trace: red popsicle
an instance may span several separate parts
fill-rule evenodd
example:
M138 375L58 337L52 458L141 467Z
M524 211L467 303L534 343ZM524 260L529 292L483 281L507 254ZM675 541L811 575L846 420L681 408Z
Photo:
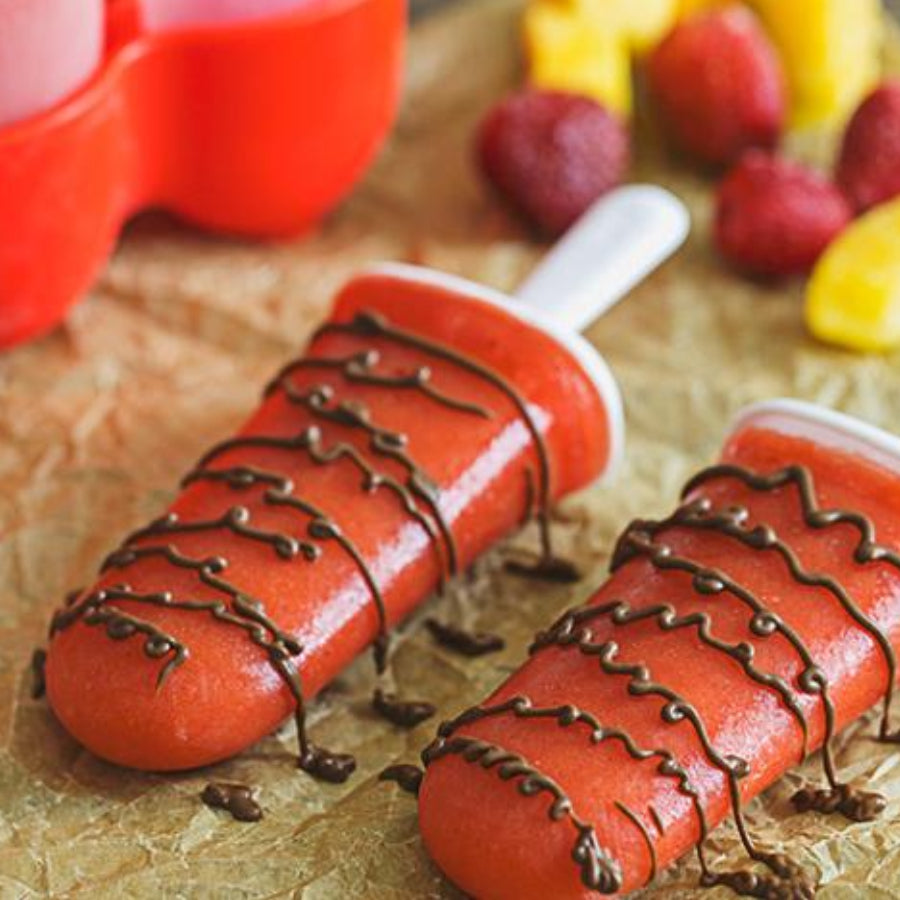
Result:
M702 472L686 486L683 506L668 520L635 522L625 531L613 555L611 576L586 606L565 616L534 640L530 660L485 703L440 728L440 736L424 755L428 767L420 791L420 822L426 845L439 866L459 887L482 900L585 897L632 892L697 844L707 884L723 884L755 897L811 897L815 876L757 846L743 820L740 806L824 744L822 783L805 788L794 797L795 806L866 820L879 814L885 802L861 787L838 782L828 749L831 736L879 701L886 706L879 736L894 740L887 717L896 677L895 649L900 638L900 440L848 417L794 401L777 401L747 410L727 442L720 465ZM703 836L730 813L736 815L747 851L757 864L737 873L712 869L702 854Z

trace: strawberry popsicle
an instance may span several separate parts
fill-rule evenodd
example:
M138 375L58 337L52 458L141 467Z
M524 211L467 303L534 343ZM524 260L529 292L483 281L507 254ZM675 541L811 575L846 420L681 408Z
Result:
M296 712L302 767L332 781L347 776L351 762L308 743L303 699L313 696L371 643L379 670L385 665L389 629L438 587L528 518L537 518L542 538L533 574L564 578L571 570L553 556L547 511L554 500L593 481L613 466L623 444L619 391L602 359L585 340L533 309L542 289L556 301L560 258L578 268L582 244L608 232L623 212L645 234L640 211L661 208L668 238L634 257L634 279L674 249L683 237L683 221L671 197L634 187L608 199L550 257L520 302L468 282L413 267L390 265L361 274L339 294L330 319L317 331L305 356L287 367L268 387L263 405L237 436L208 451L184 480L184 491L166 515L132 535L105 560L98 583L71 596L53 620L46 670L48 698L60 721L95 754L124 765L155 770L185 769L217 761L242 751ZM558 299L559 318L585 318L586 296L573 289L570 304ZM630 285L620 268L594 299L601 306Z
M627 528L613 553L611 576L584 608L571 611L534 639L528 662L482 705L441 726L437 740L422 754L427 767L419 792L420 825L428 850L445 873L465 891L482 899L577 898L634 891L694 846L700 858L704 885L727 885L739 893L764 898L813 896L816 880L784 855L770 853L754 841L741 806L814 751L823 747L821 779L794 794L794 807L866 821L883 811L884 798L838 779L830 749L832 736L872 706L882 704L878 737L895 741L888 719L896 677L896 647L900 639L900 527L895 514L900 498L900 440L846 416L794 401L775 401L746 410L727 441L720 463L690 480L678 511L661 521L638 520ZM753 865L736 871L711 866L702 850L706 834L731 813Z

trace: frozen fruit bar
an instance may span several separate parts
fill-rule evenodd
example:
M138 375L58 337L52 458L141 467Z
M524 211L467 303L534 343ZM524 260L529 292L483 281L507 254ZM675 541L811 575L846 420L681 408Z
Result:
M331 318L316 333L305 356L283 370L268 387L263 404L239 434L208 451L184 480L183 492L163 517L133 534L106 559L98 583L73 595L54 618L46 668L48 698L61 722L91 751L118 764L170 771L204 765L240 752L296 711L304 767L322 777L341 780L345 761L309 745L304 728L303 699L314 695L366 647L374 644L377 663L383 666L390 628L430 593L530 516L536 518L543 534L538 574L565 573L552 554L546 513L553 499L593 481L611 465L622 443L618 392L602 360L582 338L557 332L503 296L465 282L408 266L373 270L352 281L338 296Z
M771 854L756 844L743 816L742 805L818 748L823 748L821 779L794 794L795 807L868 821L885 807L882 797L839 780L831 755L831 738L876 703L883 705L878 737L893 740L889 720L900 637L900 440L847 417L793 401L778 401L749 409L728 439L719 464L696 475L685 488L682 505L667 519L634 521L614 548L611 576L586 606L566 614L533 641L529 661L483 704L444 724L423 757L427 767L420 791L420 820L426 846L444 872L465 891L484 900L581 897L632 892L694 847L699 854L705 885L723 884L751 897L811 898L816 882L786 856ZM705 835L730 813L753 864L736 871L711 866L703 850Z

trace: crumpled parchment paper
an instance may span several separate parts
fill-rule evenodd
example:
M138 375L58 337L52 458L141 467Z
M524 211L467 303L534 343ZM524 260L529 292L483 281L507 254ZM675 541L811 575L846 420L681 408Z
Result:
M414 801L375 777L388 763L416 760L435 723L407 734L368 712L372 661L363 658L313 705L312 733L325 744L357 753L361 769L345 787L321 786L294 769L291 726L234 760L207 771L167 777L122 771L90 757L63 732L43 702L30 699L30 651L43 642L48 615L68 588L90 582L99 561L127 530L161 511L180 475L210 442L229 433L251 410L266 379L303 344L337 286L362 263L387 257L418 261L510 290L543 251L480 185L470 161L471 128L488 105L519 78L515 31L519 0L476 0L418 26L412 37L405 111L389 147L356 195L317 232L291 244L263 245L212 239L153 216L134 223L100 284L55 335L0 357L0 897L267 898L410 900L459 897L428 861L418 836ZM745 403L783 393L818 400L891 428L900 424L900 356L859 358L814 344L806 335L801 318L802 286L762 287L737 280L716 261L709 246L710 182L667 160L651 125L642 122L637 177L667 184L690 203L695 233L684 252L589 331L621 379L628 406L629 453L616 483L567 501L559 513L562 544L590 574L580 586L535 586L502 574L503 547L480 563L475 580L459 585L405 627L390 664L395 678L438 703L444 716L478 701L516 666L531 635L564 608L584 601L601 576L614 536L630 517L669 509L685 476L714 457L730 416ZM822 898L900 898L900 755L871 741L872 723L862 722L843 739L839 760L848 777L867 774L891 801L885 817L872 826L788 813L793 775L749 808L758 835L822 872ZM473 663L437 648L420 626L425 613L504 634L508 650ZM257 787L266 819L248 827L200 805L197 796L209 778L247 781ZM696 868L686 864L666 874L646 898L695 898ZM832 143L819 135L793 141L797 152L826 159ZM712 841L723 857L739 858L732 830L725 826Z

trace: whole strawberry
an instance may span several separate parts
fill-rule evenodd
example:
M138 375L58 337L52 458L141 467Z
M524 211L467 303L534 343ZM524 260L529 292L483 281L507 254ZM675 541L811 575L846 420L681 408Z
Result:
M852 219L852 210L842 192L828 180L800 165L761 151L749 151L725 178L718 191L715 225L715 241L722 256L738 270L757 276L778 277L807 273L826 247Z
M558 236L574 223L597 198L622 182L629 166L630 144L628 131L621 121L592 99L567 93L529 89L512 95L502 101L488 114L481 127L478 144L480 160L484 172L510 204L548 236Z
M836 177L858 212L862 212L877 204L900 195L900 82L886 82L874 91L859 107L847 127L837 168Z
M785 78L777 52L754 15L743 7L734 6L690 17L676 26L654 51L648 62L649 87L666 134L678 149L704 164L719 167L732 163L748 148L773 148L780 138L786 118L787 96Z

